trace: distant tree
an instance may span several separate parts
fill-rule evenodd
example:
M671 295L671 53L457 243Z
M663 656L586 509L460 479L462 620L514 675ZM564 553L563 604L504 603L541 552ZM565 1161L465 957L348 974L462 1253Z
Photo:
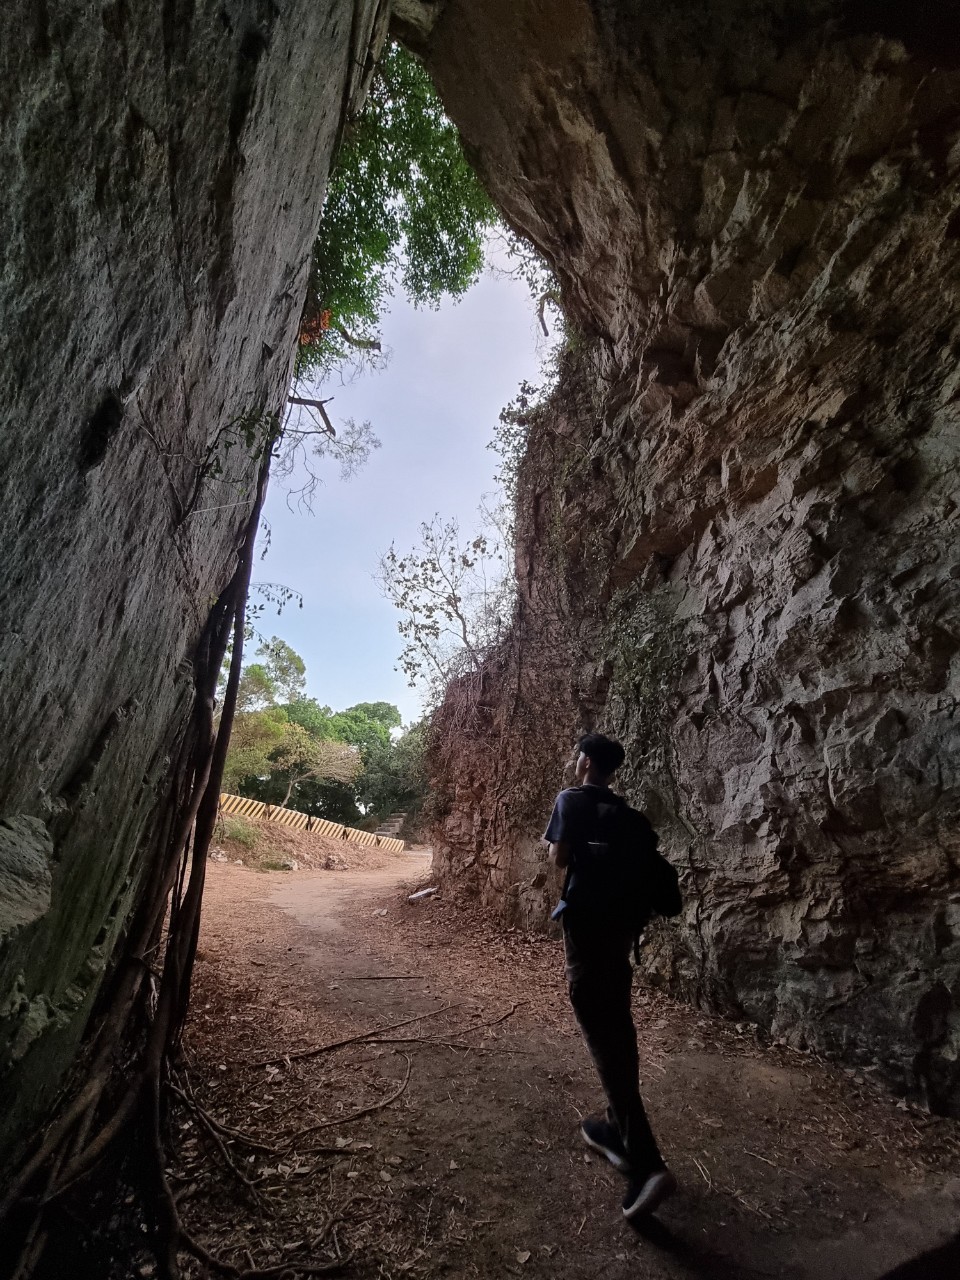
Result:
M379 746L387 746L390 741L390 729L380 718L371 715L364 709L372 704L358 704L343 711L334 713L331 717L331 728L334 736L357 747L365 762L369 752ZM394 708L396 719L395 724L400 722L399 712Z
M482 532L469 540L461 535L457 519L444 520L438 515L420 526L420 544L403 554L392 545L380 560L377 579L382 591L401 613L398 629L405 642L399 663L410 684L425 683L437 692L457 673L466 669L478 670L510 617L512 606L511 586L505 574L502 543Z
M238 706L225 773L224 789L271 804L342 822L357 823L366 815L384 813L408 803L417 792L415 738L408 730L395 742L390 733L402 724L398 708L385 701L358 703L338 713L301 693L305 683L305 665L300 655L279 638L273 637L256 652L263 661L249 664L242 672ZM279 702L281 694L291 701Z
M357 805L355 784L350 783L308 780L298 788L296 806L299 811L330 821L355 826L364 819L364 814Z
M344 714L353 714L359 716L364 716L371 720L384 725L388 730L398 727L402 724L402 718L398 709L395 705L382 701L370 703L360 703L348 708Z
M305 682L305 665L300 655L278 638L274 637L262 645L256 654L265 661L249 663L242 671L238 689L237 704L223 780L225 790L249 794L243 788L248 779L267 777L275 766L271 756L279 748L291 726L285 712L278 704L279 694L295 698Z
M275 706L257 709L238 711L234 718L222 785L225 791L247 795L244 785L248 779L269 776L272 769L271 755L280 745L289 726L282 714Z
M352 783L363 767L359 751L343 742L315 738L299 724L286 722L281 740L271 754L271 777L277 776L278 783L286 779L286 789L279 805L286 807L290 804L291 798L306 781Z
M298 698L295 702L288 704L284 709L287 718L293 723L300 725L313 737L331 739L337 738L332 725L333 714L328 706L321 706L314 698Z
M275 705L277 692L275 683L263 664L253 663L245 667L241 674L237 695L237 714L259 711Z
M281 696L288 702L292 702L301 696L306 682L304 660L286 642L275 636L260 645L257 651L257 656L262 659L262 666L277 698Z
M365 759L364 768L356 780L357 798L367 811L381 818L392 812L416 810L421 803L425 789L423 760L424 725L420 723L409 728L395 740L374 748Z

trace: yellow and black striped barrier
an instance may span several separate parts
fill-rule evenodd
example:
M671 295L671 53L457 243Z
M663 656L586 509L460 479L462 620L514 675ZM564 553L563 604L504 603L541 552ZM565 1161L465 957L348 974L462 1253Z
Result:
M312 817L301 812L226 793L220 793L220 814L248 818L263 818L299 830L316 833L335 839L343 839L367 847L379 848L398 853L404 851L405 842L400 839L352 828L320 818Z

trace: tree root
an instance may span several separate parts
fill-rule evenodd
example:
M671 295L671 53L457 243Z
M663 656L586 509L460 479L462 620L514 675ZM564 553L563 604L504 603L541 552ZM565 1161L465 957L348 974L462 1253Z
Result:
M159 1121L159 1094L157 1094L157 1105L152 1129L155 1169L158 1179L161 1209L161 1240L156 1252L163 1280L175 1280L180 1275L175 1253L179 1250L192 1254L208 1270L235 1280L267 1280L271 1278L335 1274L343 1270L351 1260L352 1254L338 1260L322 1261L287 1262L264 1268L251 1267L243 1268L219 1258L193 1237L184 1227L165 1171ZM345 1204L339 1212L330 1215L316 1243L321 1242L339 1219Z
M381 1035L385 1032L399 1029L422 1019L430 1018L459 1007L459 1004L448 1004L434 1010L425 1012L393 1024L377 1028L335 1041L304 1049L286 1052L276 1057L251 1061L245 1065L262 1066L304 1060L350 1044L369 1041L371 1037Z
M288 1151L304 1137L319 1130L350 1123L385 1108L398 1099L405 1090L409 1082L412 1068L411 1059L404 1054L407 1066L405 1077L399 1087L388 1097L366 1107L360 1109L346 1116L325 1120L309 1126L299 1131L290 1137L284 1145L283 1150Z
M232 1176L242 1187L255 1207L262 1208L263 1201L256 1185L235 1162L213 1122L203 1109L198 1106L193 1109L198 1120L203 1126L218 1152L224 1165ZM168 1081L166 1086L187 1102L186 1095Z
M176 1053L189 1000L208 847L216 822L220 786L242 666L245 612L253 559L254 543L266 486L269 460L263 460L255 500L244 532L234 576L214 605L194 657L195 685L194 709L174 767L168 803L153 854L147 889L132 922L99 1026L89 1037L90 1051L86 1081L14 1179L0 1206L0 1222L15 1208L30 1208L35 1216L26 1226L14 1273L26 1280L41 1265L46 1208L76 1187L98 1165L116 1141L148 1106L156 1177L165 1189L158 1202L161 1219L156 1258L164 1280L179 1277L177 1251L183 1232L164 1172L160 1125L161 1081ZM131 1037L135 1016L143 1014L142 987L149 970L144 958L157 946L165 914L168 922L164 962L156 993L156 1005L134 1077L90 1138L115 1073L115 1054L125 1035ZM219 725L213 719L217 681L231 635L234 643ZM28 1200L28 1192L47 1170L43 1190ZM223 1263L223 1274L242 1274Z
M213 1127L221 1136L241 1143L252 1150L267 1154L277 1155L281 1151L277 1147L253 1138L245 1132L223 1124L219 1121L197 1101L191 1085L185 1091L168 1079L167 1087L177 1096L208 1125Z

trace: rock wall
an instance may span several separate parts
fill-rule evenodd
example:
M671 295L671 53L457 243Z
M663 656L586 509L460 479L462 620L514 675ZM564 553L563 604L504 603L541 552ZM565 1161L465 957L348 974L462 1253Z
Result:
M0 16L0 242L4 252L0 289L0 542L4 554L0 592L0 1079L0 1155L5 1158L49 1107L75 1051L93 999L145 873L142 835L161 794L192 691L190 658L212 604L235 567L237 542L250 510L256 464L231 425L280 410L285 396L312 244L332 153L346 112L360 95L371 43L382 37L386 13L377 0L176 0L144 4L12 0Z
M438 866L525 920L541 922L551 890L536 843L572 736L592 725L623 737L631 756L625 790L650 811L684 877L688 903L682 926L661 929L649 947L652 971L676 993L755 1022L788 1042L879 1068L894 1085L960 1114L960 776L960 569L957 467L960 438L960 97L957 8L749 0L593 0L397 3L397 31L422 54L495 199L555 265L567 309L581 333L550 403L528 415L529 440L520 478L517 624L481 675L452 688L437 721Z

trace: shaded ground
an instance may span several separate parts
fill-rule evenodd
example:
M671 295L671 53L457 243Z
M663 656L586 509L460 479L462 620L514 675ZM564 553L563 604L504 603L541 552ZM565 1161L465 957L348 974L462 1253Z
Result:
M951 1236L960 1217L960 1144L957 1125L904 1107L860 1078L789 1050L760 1047L751 1034L641 990L636 998L646 1098L681 1191L642 1239L620 1217L621 1178L581 1146L576 1134L578 1118L599 1106L598 1087L565 1003L559 943L498 930L454 904L433 898L411 906L405 896L429 872L426 855L398 855L384 866L356 871L261 873L228 865L210 867L196 993L187 1042L195 1094L218 1121L254 1136L261 1151L220 1132L222 1144L252 1189L227 1171L196 1114L183 1110L174 1173L184 1219L197 1238L241 1266L349 1258L347 1273L360 1277L525 1276L630 1278L776 1276L794 1280L869 1280ZM280 1056L413 1019L392 1032L288 1062ZM939 1270L924 1264L916 1276L960 1275L956 1254Z

